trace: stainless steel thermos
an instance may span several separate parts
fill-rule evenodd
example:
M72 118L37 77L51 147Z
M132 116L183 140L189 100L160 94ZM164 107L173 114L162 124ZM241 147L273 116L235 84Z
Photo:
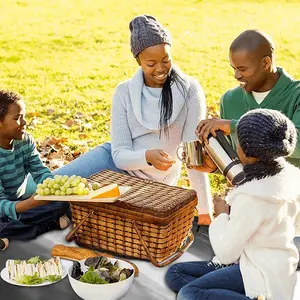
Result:
M243 166L238 158L237 154L232 148L228 140L224 135L222 131L218 130L216 133L216 137L210 134L208 138L209 143L203 146L208 154L215 163L224 176L226 176L229 181L234 185L241 183L245 179L245 175L243 171Z

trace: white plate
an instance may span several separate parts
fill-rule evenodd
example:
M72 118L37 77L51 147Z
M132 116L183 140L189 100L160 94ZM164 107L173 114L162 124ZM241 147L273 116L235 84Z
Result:
M38 200L55 201L66 201L73 202L71 201L84 202L100 202L111 203L116 201L119 197L101 198L97 198L93 199L92 200L90 195L81 195L59 196L52 195L50 196L44 196L36 195L35 197L34 195L34 200ZM131 187L127 186L119 186L120 194L122 195L131 189Z
M72 262L64 260L61 260L62 270L62 277L60 280L53 282L47 281L43 283L39 284L32 285L20 284L13 280L9 279L7 270L5 267L1 272L1 278L8 283L13 285L27 287L37 287L49 285L53 284L63 279L67 275L68 271L68 270L72 264Z

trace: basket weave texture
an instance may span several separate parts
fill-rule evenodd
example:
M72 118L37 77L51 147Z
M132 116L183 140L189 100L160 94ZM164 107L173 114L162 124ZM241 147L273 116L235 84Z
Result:
M195 191L171 186L156 182L126 175L107 170L93 175L88 179L91 182L97 182L104 186L108 184L115 183L121 186L129 186L132 188L120 197L113 203L71 202L72 216L74 227L93 210L93 213L76 231L77 242L83 246L110 251L119 255L132 257L142 259L149 259L141 240L133 224L133 221L152 256L158 262L165 260L177 251L185 242L190 232L194 215L194 210L197 203L197 196Z

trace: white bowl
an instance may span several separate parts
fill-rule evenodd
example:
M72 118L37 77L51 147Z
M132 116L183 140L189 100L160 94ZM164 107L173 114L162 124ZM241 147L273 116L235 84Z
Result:
M125 280L119 282L106 284L92 284L81 282L71 277L71 274L73 266L70 267L68 274L69 281L75 293L80 297L85 300L93 300L101 298L107 300L115 300L119 299L131 288L134 278L134 271L133 267L128 263L120 259L106 258L113 263L117 260L118 264L121 269L125 268L132 269L133 271L131 276ZM85 259L80 261L82 271L84 272L88 270L88 267L84 265Z

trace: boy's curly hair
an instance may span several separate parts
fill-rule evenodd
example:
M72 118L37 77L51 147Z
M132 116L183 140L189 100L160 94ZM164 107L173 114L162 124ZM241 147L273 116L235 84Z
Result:
M16 93L11 91L1 90L0 91L0 121L3 121L4 119L4 118L8 112L8 109L11 104L15 104L16 103L22 99L21 96Z

